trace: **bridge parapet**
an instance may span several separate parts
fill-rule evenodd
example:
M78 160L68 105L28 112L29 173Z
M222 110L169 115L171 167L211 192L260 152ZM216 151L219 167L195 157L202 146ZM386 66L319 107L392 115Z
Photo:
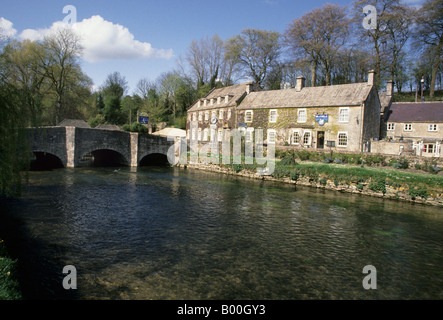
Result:
M52 127L32 128L28 129L33 152L42 152L51 154L59 158L65 167L77 167L82 164L82 160L85 155L104 150L109 150L121 155L125 165L136 167L143 158L151 154L162 154L166 156L170 148L174 144L174 140L168 140L168 138L154 135L147 135L122 131L91 128L67 127Z

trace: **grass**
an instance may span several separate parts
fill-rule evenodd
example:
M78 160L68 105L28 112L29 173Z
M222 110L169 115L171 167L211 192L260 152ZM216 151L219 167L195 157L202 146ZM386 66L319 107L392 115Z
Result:
M19 284L15 277L17 265L17 261L10 258L7 253L6 248L2 239L0 239L0 300L18 300L23 299L19 288Z

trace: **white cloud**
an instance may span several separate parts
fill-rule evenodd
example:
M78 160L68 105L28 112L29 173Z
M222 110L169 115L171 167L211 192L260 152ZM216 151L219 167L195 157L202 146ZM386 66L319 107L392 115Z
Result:
M106 60L121 59L157 58L166 59L170 58L174 55L172 49L156 49L152 47L150 43L136 40L127 27L104 20L100 15L95 15L88 19L85 19L69 26L80 36L82 46L84 47L83 58L90 62L97 62ZM62 22L55 22L49 29L27 29L22 31L19 36L22 39L41 40L47 35L58 28L68 26Z
M10 37L14 37L17 32L17 30L13 28L13 23L10 21L2 17L0 17L0 34L1 36Z

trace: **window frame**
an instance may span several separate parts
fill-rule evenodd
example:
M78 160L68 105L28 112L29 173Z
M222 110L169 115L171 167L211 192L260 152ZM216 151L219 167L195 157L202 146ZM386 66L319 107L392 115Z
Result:
M270 109L269 112L269 123L276 123L277 121L278 116L278 112L277 109ZM271 119L273 118L273 112L275 112L275 119Z
M390 131L394 131L395 129L395 123L391 123L393 122L387 124L387 130Z
M428 124L428 131L431 132L437 132L438 130L438 124Z
M253 121L253 110L246 110L245 113L245 123L252 123ZM248 118L247 114L250 113L250 119L248 122Z
M348 147L349 143L349 136L347 131L339 131L337 134L337 147L341 147L344 148ZM346 145L344 145L340 144L340 135L345 135L346 137Z
M307 121L307 109L305 108L301 109L298 109L297 112L297 122L300 123L306 123ZM300 114L302 111L304 114L304 119L301 119Z
M403 131L408 132L414 131L412 129L412 123L405 123L403 127Z
M341 123L349 123L350 119L350 108L348 107L340 107L339 109L338 122ZM342 111L346 111L347 113L345 119L342 119Z
M290 139L290 144L293 145L300 145L301 138L300 131L301 130L295 129L294 128L291 132ZM298 142L294 142L294 137L296 133L298 137Z
M267 139L266 139L268 144L276 144L277 138L276 130L274 129L268 129L267 132ZM270 141L270 134L272 133L274 138L273 141Z
M303 141L301 142L303 142L303 146L306 146L311 147L312 145L312 131L308 130L303 132L303 138L302 136ZM308 140L309 141L305 142L305 138L308 133Z

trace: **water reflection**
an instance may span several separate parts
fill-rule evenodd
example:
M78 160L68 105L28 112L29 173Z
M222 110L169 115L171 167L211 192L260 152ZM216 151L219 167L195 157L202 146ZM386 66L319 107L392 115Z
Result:
M27 296L56 298L67 293L60 290L63 265L72 264L78 269L78 291L70 298L93 299L408 299L442 299L443 219L438 209L383 200L245 179L198 171L151 167L137 169L123 168L119 170L94 168L70 169L31 173L29 191L22 199L4 212L22 219L22 246L18 253L26 271L37 269L38 277L27 277ZM369 264L377 266L378 290L367 291L362 288L363 267ZM38 250L28 253L38 239Z

